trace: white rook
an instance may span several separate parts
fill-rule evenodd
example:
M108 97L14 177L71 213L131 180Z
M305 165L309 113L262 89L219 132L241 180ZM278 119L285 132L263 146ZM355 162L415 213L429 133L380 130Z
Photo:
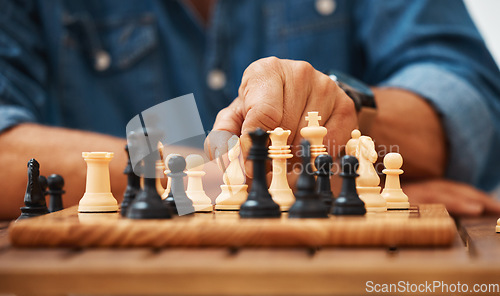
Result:
M109 163L115 154L108 152L83 152L82 155L87 164L86 189L85 193L79 203L78 212L113 212L118 211L118 204L111 192L110 185Z

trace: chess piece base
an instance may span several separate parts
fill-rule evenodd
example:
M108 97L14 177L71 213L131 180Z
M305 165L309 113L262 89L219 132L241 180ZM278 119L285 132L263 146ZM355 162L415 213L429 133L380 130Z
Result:
M410 205L409 202L387 202L387 209L390 210L405 210L409 209Z
M78 212L116 212L119 208L116 200L111 193L85 193L79 203Z
M365 207L368 212L383 212L387 211L387 204L386 200L382 197L380 193L381 187L378 186L374 187L364 187L360 186L356 189L361 200L365 203Z
M273 200L280 206L280 210L283 211L288 211L295 201L295 197L292 190L290 188L286 189L269 189L269 191L271 195Z
M496 228L496 232L499 233L500 233L500 225L497 225Z
M220 187L222 191L216 199L215 210L239 210L241 205L245 202L248 196L248 192L247 191L248 185L221 185Z
M186 191L186 196L193 201L193 205L195 210L195 212L209 212L213 211L213 206L210 199L206 194L204 191Z
M49 213L47 207L21 207L22 214L21 214L17 220L23 220L23 219L35 217L47 214Z
M356 205L350 206L347 205L343 206L334 206L332 214L336 216L361 216L365 215L367 211L366 211L365 207L359 206L354 206Z

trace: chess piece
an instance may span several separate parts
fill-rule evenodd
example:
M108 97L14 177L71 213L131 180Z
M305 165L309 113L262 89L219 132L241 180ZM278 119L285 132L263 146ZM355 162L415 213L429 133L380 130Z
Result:
M196 212L211 212L213 209L211 200L206 194L203 188L202 177L206 174L203 170L204 160L202 156L197 154L191 154L186 157L186 173L188 177L186 195L192 200L194 208Z
M42 191L42 188L40 184L39 173L39 163L35 159L31 159L27 164L28 170L28 181L27 188L25 193L24 200L25 206L21 208L21 214L18 220L39 216L43 215L48 213L48 209L46 205L45 197Z
M167 177L167 183L166 188L164 192L161 197L162 197L163 201L173 212L173 213L177 215L177 208L176 208L172 190L171 189L171 183L172 181L170 175L169 177L170 170L168 166L168 163L171 157L176 156L180 156L180 154L169 154L165 159L164 161L165 169L164 173Z
M403 191L400 184L400 175L403 174L403 170L400 169L403 163L403 157L398 153L388 153L384 158L384 164L385 168L383 172L386 176L386 181L385 186L381 194L384 199L386 200L388 209L408 209L409 207L408 197Z
M271 131L268 132L271 139L271 145L269 148L269 156L272 160L272 179L269 191L273 199L280 207L282 211L287 211L295 201L295 198L293 192L289 186L287 178L287 159L292 158L290 147L287 143L287 140L291 132L290 130L284 130L279 127Z
M78 212L113 212L118 211L118 204L111 192L110 186L109 163L115 154L111 152L83 152L82 155L87 164L86 191L79 203Z
M61 175L53 174L47 178L48 187L49 189L47 193L48 193L50 197L49 206L49 212L54 212L59 211L63 209L62 194L66 193L63 189L64 184L64 180Z
M167 175L172 179L171 190L175 204L177 212L180 216L189 214L194 213L195 210L193 206L193 202L188 198L184 189L183 177L187 175L184 171L186 167L186 163L185 159L181 156L174 155L170 158L168 162L168 166L171 172Z
M366 213L365 204L359 197L356 190L356 179L359 175L357 173L359 163L355 156L346 155L341 159L341 163L342 171L340 175L343 179L341 191L334 203L334 206L332 210L332 214L337 216L350 215L365 215Z
M364 201L367 212L385 212L387 209L387 203L380 193L381 188L379 185L380 179L374 167L374 163L376 162L378 157L373 140L367 136L360 136L357 140L356 156L359 161L359 177L356 179L358 196Z
M308 121L308 126L301 129L300 132L303 138L309 141L311 149L311 162L313 165L313 170L316 171L314 164L314 162L317 156L323 154L327 154L325 145L323 145L323 139L327 133L327 129L324 127L319 125L319 121L321 120L321 116L318 116L319 112L308 112L308 116L305 117L305 120Z
M224 169L223 164L224 164L221 157L217 157L217 162L220 168L223 172L223 180L224 184L220 186L221 192L215 202L215 210L238 210L243 202L247 199L248 194L247 190L249 186L245 184L245 176L242 168L240 162L241 146L239 137L233 135L228 141L228 147L230 148L228 152L229 165Z
M316 191L320 198L323 202L328 212L330 212L334 199L334 197L331 188L330 176L332 175L331 169L333 162L333 160L331 156L327 154L322 154L317 157L315 161L315 165L317 169L315 173L317 177L317 182Z
M135 198L137 194L141 189L140 185L141 179L139 175L134 172L131 161L129 151L128 145L126 145L125 148L128 157L128 161L125 169L123 173L127 175L127 186L123 198L121 205L121 215L126 216L128 208L132 202ZM140 167L137 167L138 173L140 172Z
M496 231L498 233L500 233L500 219L497 220Z
M41 175L40 175L38 179L39 181L43 196L45 196L49 193L47 191L48 185L47 178L45 176Z
M137 194L135 198L128 207L126 217L132 219L169 219L172 217L171 210L161 199L156 187L156 178L151 178L146 176L155 176L156 168L156 162L158 155L154 152L144 157L141 172L144 177L143 179L144 185L142 189Z
M252 143L251 148L249 152L248 159L253 161L253 173L254 177L251 189L245 202L241 205L239 214L241 218L279 218L281 215L281 211L279 205L274 202L268 190L266 179L266 161L268 158L268 152L267 143L269 136L266 132L259 128L254 131L249 133Z
M359 138L361 137L361 133L359 130L355 129L351 132L351 138L347 143L345 148L346 154L346 155L357 156L357 152L359 145Z
M165 166L162 160L157 160L156 163L155 167L156 169L155 173L156 177L156 187L159 194L162 195L165 191L166 190L163 186L162 183L162 179L166 178L165 177L164 170L165 172Z
M296 200L289 210L289 218L328 218L328 211L316 190L316 182L312 168L310 146L309 142L307 140L303 140L301 144L302 154L302 171L297 182L297 191L295 195Z

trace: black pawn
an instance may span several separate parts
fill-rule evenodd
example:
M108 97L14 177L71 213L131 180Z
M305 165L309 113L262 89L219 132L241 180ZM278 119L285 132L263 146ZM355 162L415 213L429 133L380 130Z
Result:
M323 154L316 157L315 162L315 166L318 170L314 173L317 175L317 182L316 191L319 195L325 206L328 212L330 212L334 200L334 196L331 187L330 176L334 174L330 171L333 163L333 160L331 156L327 154Z
M303 168L301 173L297 182L297 191L295 195L296 199L295 203L289 208L289 218L328 218L328 212L323 202L320 198L320 196L316 191L316 182L312 168L310 153L310 143L304 139L301 143L302 155L302 162Z
M247 158L253 161L253 173L254 177L251 189L245 202L241 205L239 214L241 218L278 218L282 215L278 204L274 202L268 190L266 175L266 162L268 158L268 149L267 145L269 134L259 128L252 132L249 133L252 141L252 145Z
M152 178L144 177L144 186L137 194L135 198L128 207L127 214L127 218L134 219L169 219L172 217L169 209L163 202L156 189L156 179ZM144 163L142 171L143 176L155 176L155 163L158 156L154 152L145 157L143 161Z
M135 173L132 166L128 147L126 144L125 149L127 153L128 159L127 165L124 171L124 175L126 173L128 182L121 205L121 215L126 216L128 208L135 198L138 192L141 190L140 185L140 176Z
M28 170L28 182L26 192L24 198L25 207L21 207L21 214L18 220L39 216L43 215L48 213L48 209L46 205L45 197L41 187L39 178L40 174L39 169L39 163L35 159L31 159L27 164Z
M341 216L344 215L362 215L366 214L365 204L359 197L356 188L356 184L355 179L359 176L357 172L359 164L358 160L353 156L345 155L341 161L342 171L340 175L343 179L342 187L341 192L337 199L335 200L333 209L332 214Z
M47 178L48 187L49 189L47 193L50 195L49 206L49 212L54 212L59 211L63 209L62 194L66 193L63 189L64 185L64 180L61 175L53 174Z
M185 158L181 156L175 155L170 158L168 162L168 167L170 171L167 176L171 178L171 191L175 205L175 213L179 215L184 215L194 213L195 210L193 206L192 200L188 198L184 189L184 184L183 179L186 175L184 171L186 167L186 163Z

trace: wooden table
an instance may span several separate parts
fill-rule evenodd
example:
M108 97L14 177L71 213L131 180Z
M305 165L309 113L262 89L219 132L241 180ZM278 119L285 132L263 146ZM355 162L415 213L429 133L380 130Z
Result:
M459 220L455 244L451 248L405 249L384 249L326 248L321 250L252 248L240 249L209 248L131 249L17 249L9 246L5 223L1 225L0 236L0 293L16 293L20 295L63 295L67 294L120 295L346 295L366 294L366 282L396 284L400 281L408 281L414 284L437 281L442 281L447 284L466 283L471 290L474 284L500 284L500 234L495 234L496 216Z

